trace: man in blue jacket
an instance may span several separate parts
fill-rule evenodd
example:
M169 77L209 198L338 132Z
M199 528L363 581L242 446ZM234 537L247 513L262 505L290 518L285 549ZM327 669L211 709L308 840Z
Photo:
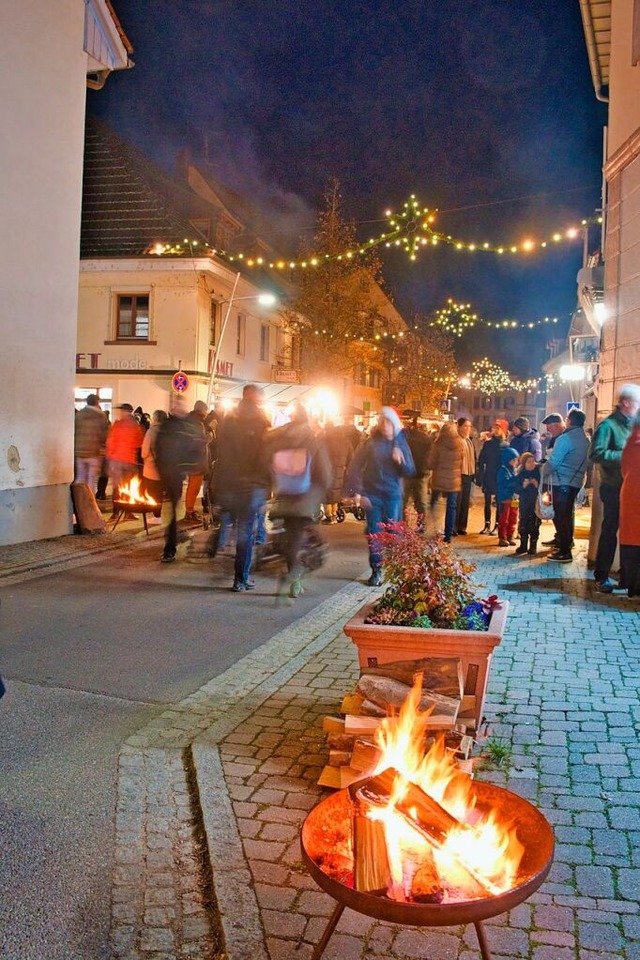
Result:
M578 492L582 486L586 472L589 441L584 429L585 413L578 409L572 409L567 418L565 431L557 437L544 471L544 478L552 481L553 491L554 521L556 526L557 548L548 555L548 560L566 563L573 562L571 547L574 533L575 501Z

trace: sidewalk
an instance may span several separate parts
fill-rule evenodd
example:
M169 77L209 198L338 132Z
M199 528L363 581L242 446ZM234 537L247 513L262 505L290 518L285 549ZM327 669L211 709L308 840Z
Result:
M228 960L309 960L335 904L308 876L299 856L299 831L303 818L324 794L315 784L327 757L320 719L334 712L358 675L355 649L342 633L342 624L374 591L353 583L132 737L122 750L116 838L117 863L112 933L114 957L138 958L211 957L217 940L203 899L166 876L188 828L206 844ZM556 855L550 878L528 902L487 924L487 936L495 960L640 960L640 744L640 698L637 679L640 644L639 606L619 595L596 595L586 568L586 540L577 540L574 564L564 566L547 562L543 556L522 560L495 546L495 538L472 536L455 541L456 548L479 565L475 580L511 603L506 637L496 651L485 710L493 731L512 747L511 764L507 771L480 775L533 801L555 827ZM480 956L473 928L405 929L346 910L323 956L328 960L429 958L433 960L471 960ZM183 768L183 785L176 794L176 769ZM164 857L151 841L165 837ZM187 811L189 790L196 807Z

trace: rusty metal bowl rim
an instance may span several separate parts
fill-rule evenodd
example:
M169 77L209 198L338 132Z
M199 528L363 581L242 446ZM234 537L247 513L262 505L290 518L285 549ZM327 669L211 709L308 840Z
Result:
M478 899L435 904L402 903L351 888L326 874L318 865L307 850L305 836L311 829L309 825L322 806L331 802L336 806L338 797L348 795L345 789L324 799L311 810L305 819L300 836L302 857L311 875L319 886L335 900L358 912L377 919L412 926L451 926L476 922L502 914L523 902L540 887L546 878L552 866L554 852L554 838L551 826L544 816L528 801L497 785L475 782L480 801L490 799L491 794L506 795L517 802L518 809L536 825L540 834L540 842L545 848L542 858L542 866L533 874L504 893Z
M154 512L161 505L157 504L153 505L148 503L134 503L127 501L115 500L113 504L125 512L144 513Z

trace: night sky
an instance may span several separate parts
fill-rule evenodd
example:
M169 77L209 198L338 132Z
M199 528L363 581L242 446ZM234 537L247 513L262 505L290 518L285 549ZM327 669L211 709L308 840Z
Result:
M368 0L316 0L228 0L114 0L114 7L134 48L135 69L110 76L103 91L89 93L87 109L169 171L179 150L188 147L195 161L209 159L221 180L261 202L296 250L298 237L309 232L330 176L340 179L346 217L357 222L361 240L384 231L384 209L400 207L413 192L425 206L439 208L436 228L468 241L517 242L527 237L543 238L592 214L600 205L602 130L607 111L594 97L577 0ZM563 318L557 333L565 335L576 300L575 276L582 262L581 243L503 261L496 255L441 249L427 251L413 264L402 252L382 252L388 290L408 320L414 311L427 313L443 305L447 297L468 301L487 319L534 320L547 314ZM539 375L549 331L540 327L536 332L481 331L457 342L461 366L486 354L518 375Z

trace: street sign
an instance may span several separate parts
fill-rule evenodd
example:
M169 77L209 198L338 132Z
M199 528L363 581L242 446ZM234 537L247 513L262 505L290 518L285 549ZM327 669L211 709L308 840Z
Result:
M189 384L189 379L187 375L181 371L178 371L172 376L171 385L172 390L177 394L183 394L188 390Z
M567 401L566 404L566 408L567 414L574 409L581 409L581 405L579 401Z

